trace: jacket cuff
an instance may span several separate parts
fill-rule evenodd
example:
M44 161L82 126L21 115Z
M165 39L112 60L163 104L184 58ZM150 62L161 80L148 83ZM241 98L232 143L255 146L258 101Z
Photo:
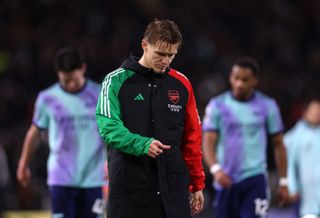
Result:
M143 154L146 155L148 154L149 148L151 143L154 139L155 138L150 138L145 144L145 146L143 150Z
M202 184L196 185L189 185L189 192L192 193L203 190L205 188L205 184L203 182Z

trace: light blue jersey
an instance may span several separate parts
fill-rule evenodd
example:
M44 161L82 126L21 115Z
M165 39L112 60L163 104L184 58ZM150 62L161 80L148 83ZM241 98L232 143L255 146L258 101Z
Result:
M247 101L240 101L235 99L229 90L212 99L207 106L203 123L203 131L217 131L219 134L217 145L217 160L224 170L230 177L235 184L249 177L265 173L266 171L266 157L267 133L272 134L280 133L283 129L283 125L277 104L273 99L257 91L254 94L252 98Z
M290 194L294 194L299 193L301 202L300 207L300 215L311 214L320 215L320 172L318 164L319 164L320 144L320 126L316 127L312 127L305 122L300 120L292 129L285 134L284 141L287 149L288 163L288 176L289 184L288 186Z
M95 119L95 110L100 89L99 85L92 81L87 80L86 84L82 90L76 93L67 92L57 83L39 93L36 101L33 122L39 129L48 129L50 152L48 160L48 184L53 185L70 186L84 188L96 187L101 186L104 182L103 176L105 172L103 168L106 157L104 143L101 141Z

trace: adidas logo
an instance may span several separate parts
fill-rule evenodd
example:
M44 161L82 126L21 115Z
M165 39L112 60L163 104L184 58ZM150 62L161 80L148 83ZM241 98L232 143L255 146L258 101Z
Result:
M134 100L139 101L143 101L144 99L144 98L141 93L138 93L136 97L135 96Z

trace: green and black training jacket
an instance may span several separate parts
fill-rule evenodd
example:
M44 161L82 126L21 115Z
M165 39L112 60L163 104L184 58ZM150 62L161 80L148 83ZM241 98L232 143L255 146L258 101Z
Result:
M188 79L182 74L170 68L163 74L155 73L150 69L144 67L134 58L130 58L123 63L121 67L107 75L103 81L100 95L96 110L96 117L99 130L102 137L107 145L108 150L109 182L108 217L115 218L136 217L132 208L143 208L148 211L148 202L159 196L168 218L190 218L189 198L188 191L193 192L204 189L204 172L201 162L202 158L201 147L201 129L193 89ZM154 138L171 147L155 159L147 156L150 143Z

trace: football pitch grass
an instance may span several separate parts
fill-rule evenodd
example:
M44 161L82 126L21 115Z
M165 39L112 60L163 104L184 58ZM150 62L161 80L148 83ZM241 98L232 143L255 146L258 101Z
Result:
M3 213L1 218L51 218L50 213L50 211L8 211Z

